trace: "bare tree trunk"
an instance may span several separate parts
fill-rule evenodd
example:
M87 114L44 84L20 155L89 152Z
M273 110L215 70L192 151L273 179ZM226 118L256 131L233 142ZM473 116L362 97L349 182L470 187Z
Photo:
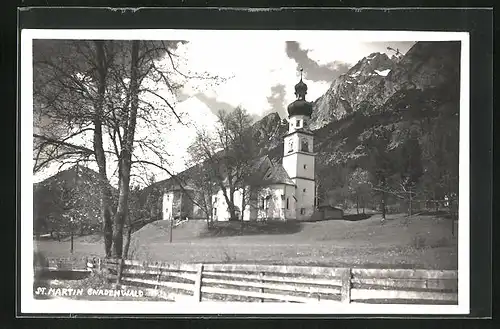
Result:
M409 196L409 217L413 216L412 215L412 191L410 187L409 193L410 191Z
M118 271L117 280L117 284L120 284L123 272L124 264L124 260L128 259L128 255L131 241L132 225L130 222L127 231L127 235L125 244Z
M114 220L113 242L112 255L116 258L121 258L123 249L123 228L128 211L128 202L130 187L130 180L131 160L134 140L138 107L138 93L139 89L138 66L139 40L133 40L131 51L131 67L130 90L131 101L130 106L130 113L128 119L126 133L124 137L124 146L121 151L121 159L119 167L120 175L118 205Z
M243 223L244 219L244 212L246 204L245 200L246 196L246 189L244 188L242 188L242 192L241 215L241 220Z
M319 205L319 183L314 184L316 185L315 188L314 207L317 209ZM319 180L316 176L315 179L317 183Z
M357 192L356 194L356 207L357 213L359 216L359 196Z
M383 190L382 192L381 204L382 208L382 220L385 220L386 218L386 214L385 197L385 193Z
M230 214L230 218L229 219L230 221L234 221L236 218L236 214L234 202L234 190L231 186L229 189L229 196L225 188L223 189L223 193L226 203L228 207L228 210Z
M455 211L453 210L454 208L452 206L452 201L450 197L449 206L449 211L451 219L451 231L453 238L455 235Z
M123 256L124 259L127 259L131 241L132 226L131 224L128 228L127 233L127 237L126 242L124 247Z
M71 239L70 243L71 243L70 249L70 253L73 254L74 248L74 238L73 227L71 230L71 234L70 239Z
M109 184L106 172L106 157L104 153L102 131L103 106L106 87L106 79L107 73L105 64L104 41L95 41L97 61L98 81L98 100L95 108L93 145L99 174L99 184L101 196L101 201L100 206L103 229L105 252L106 258L111 256L112 241L113 229L112 231L111 209L111 192L109 188Z

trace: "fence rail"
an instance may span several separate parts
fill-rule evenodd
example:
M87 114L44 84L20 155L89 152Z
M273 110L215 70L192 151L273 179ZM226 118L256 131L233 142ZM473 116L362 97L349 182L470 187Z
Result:
M235 264L169 264L157 262L147 262L123 260L122 284L143 288L150 295L172 301L197 301L291 302L300 303L320 302L325 303L396 303L407 302L425 304L433 303L446 304L458 304L458 276L457 271L444 270L376 269L341 268L275 265ZM102 259L102 266L111 272L118 273L119 260Z

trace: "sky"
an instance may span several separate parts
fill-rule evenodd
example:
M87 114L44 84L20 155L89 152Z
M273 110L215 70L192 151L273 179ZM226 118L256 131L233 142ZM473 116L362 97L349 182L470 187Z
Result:
M415 42L367 42L324 40L314 39L310 40L277 42L273 40L235 38L231 40L219 39L198 40L180 46L177 53L185 59L185 68L195 71L204 71L224 77L228 77L228 80L217 85L208 87L198 83L188 83L178 95L179 105L184 101L194 97L215 113L220 109L230 110L238 106L243 107L257 119L271 112L278 112L283 119L286 115L285 107L295 99L293 86L299 81L300 67L304 69L304 80L308 86L307 100L314 101L325 93L333 80L346 71L364 57L374 52L388 53L389 57L393 54L387 47L397 49L404 54Z
M300 68L303 68L303 80L308 86L307 101L314 101L326 92L334 79L345 72L363 58L374 52L388 53L389 58L393 53L387 47L397 49L404 54L415 43L410 41L384 42L364 42L347 39L303 38L297 41L278 40L249 35L242 37L237 34L230 34L223 37L214 37L196 38L178 46L175 52L179 71L190 75L209 74L223 79L187 79L176 95L167 95L175 99L176 111L182 115L184 122L189 122L188 126L179 124L174 120L163 118L164 126L159 129L165 132L159 137L170 155L168 159L170 168L173 172L180 172L190 166L190 160L186 150L196 135L192 127L210 129L216 121L216 113L222 109L230 111L239 106L246 109L256 121L269 113L276 112L283 118L287 116L286 111L287 105L295 100L294 86L300 79ZM35 176L35 182L40 181L52 175L57 165ZM168 178L164 172L154 172L158 180ZM137 136L147 136L149 132L138 129ZM158 93L167 93L167 89L159 88ZM110 174L115 170L110 168Z

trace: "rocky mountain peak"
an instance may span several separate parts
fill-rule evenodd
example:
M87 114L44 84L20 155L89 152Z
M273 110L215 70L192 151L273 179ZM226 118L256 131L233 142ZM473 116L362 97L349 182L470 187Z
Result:
M273 112L268 114L258 121L254 123L253 127L254 129L254 137L258 144L262 144L263 147L267 149L272 148L279 144L281 142L281 138L288 128L288 126L283 124L281 118L277 112Z
M313 113L311 125L311 129L318 129L333 121L338 120L354 112L370 113L385 109L384 104L394 95L405 90L424 90L428 88L438 88L447 82L452 81L458 76L460 53L460 42L439 42L417 42L405 55L393 55L391 59L387 54L378 52L370 54L359 61L344 74L334 80L327 92L314 103Z
M348 74L352 76L356 74L362 76L369 76L378 72L389 70L393 68L395 63L384 53L376 52L377 53L372 53L362 59L355 65L349 70Z
M321 127L334 120L337 120L347 115L364 107L363 103L366 98L366 94L383 79L395 68L396 63L389 58L385 53L374 52L358 61L349 71L338 78L334 80L326 94L319 98L315 103L312 117L311 128L316 129Z

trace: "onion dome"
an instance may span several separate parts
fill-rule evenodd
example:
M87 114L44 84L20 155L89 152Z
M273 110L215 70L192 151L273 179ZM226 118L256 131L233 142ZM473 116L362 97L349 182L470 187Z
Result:
M299 82L295 86L295 94L297 99L288 106L288 113L290 117L297 115L304 115L310 117L312 114L312 104L304 99L307 92L307 85L303 82L302 77L302 68L301 70L301 77Z
M304 115L310 117L311 117L312 113L312 105L311 103L304 100L298 99L290 104L288 107L288 113L289 117L295 116L298 115Z
M295 86L295 95L299 98L305 99L305 95L307 94L307 89L308 89L307 85L303 82L302 78L302 76L300 80Z

